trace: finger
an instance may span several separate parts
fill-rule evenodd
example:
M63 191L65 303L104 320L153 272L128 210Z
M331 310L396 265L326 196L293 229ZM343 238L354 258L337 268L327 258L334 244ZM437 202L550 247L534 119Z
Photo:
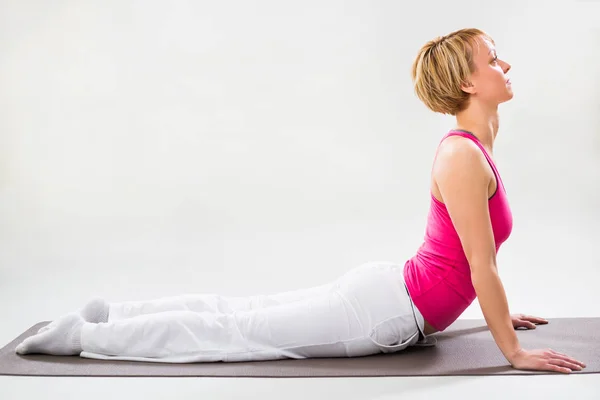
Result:
M584 367L586 367L585 363L579 361L563 353L557 352L553 350L550 350L551 353L556 357L567 361L576 363Z
M563 367L552 364L547 364L544 366L546 370L553 371L557 372L570 374L572 371L568 368Z
M530 322L527 322L526 325L527 328L532 329L536 329L536 325Z
M581 362L566 355L552 350L551 351L556 359L564 360L565 361L576 364L582 367L586 367L585 363Z
M525 320L518 320L516 325L517 328L522 327L529 329L535 329L536 327L536 325L532 323Z
M540 317L538 317L526 315L522 318L525 320L535 323L543 324L547 324L549 322L545 319Z
M570 370L574 370L578 371L584 368L577 364L567 361L560 359L552 359L548 362L551 364L556 365L563 367L569 368Z

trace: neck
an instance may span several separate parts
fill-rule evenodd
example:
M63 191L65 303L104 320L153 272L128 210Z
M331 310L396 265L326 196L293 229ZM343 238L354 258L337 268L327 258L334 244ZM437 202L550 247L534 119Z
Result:
M468 109L456 115L456 129L471 132L491 153L493 150L493 146L499 127L499 117L497 107L493 110L487 109L477 103L473 102Z

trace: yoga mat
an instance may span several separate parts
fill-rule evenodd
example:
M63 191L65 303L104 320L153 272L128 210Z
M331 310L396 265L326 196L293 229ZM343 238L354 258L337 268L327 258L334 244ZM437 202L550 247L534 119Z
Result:
M551 372L516 370L509 365L496 345L483 319L459 320L442 332L435 334L437 345L428 347L410 347L402 352L352 358L289 359L270 361L225 363L221 362L206 363L172 364L86 359L75 356L19 355L15 353L16 346L27 337L36 333L38 329L49 322L38 323L0 350L0 375L47 376L152 377L351 377L485 375L558 374ZM545 325L539 325L533 330L516 330L520 342L525 349L551 348L584 362L588 368L571 374L596 373L600 372L600 318L553 318Z

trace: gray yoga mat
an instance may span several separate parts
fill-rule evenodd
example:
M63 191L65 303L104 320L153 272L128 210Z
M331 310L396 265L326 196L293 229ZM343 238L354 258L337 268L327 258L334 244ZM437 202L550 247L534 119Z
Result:
M411 347L401 352L353 358L290 359L258 362L171 364L87 359L76 356L19 355L14 352L18 344L48 322L38 323L0 350L0 375L49 376L147 377L367 377L398 376L495 375L547 374L552 372L525 371L517 370L509 365L496 345L484 320L463 320L459 319L445 331L434 335L437 339L437 345L429 347ZM518 338L525 349L550 348L573 357L585 363L588 367L574 374L600 372L600 318L554 318L546 325L539 325L533 330L517 330Z

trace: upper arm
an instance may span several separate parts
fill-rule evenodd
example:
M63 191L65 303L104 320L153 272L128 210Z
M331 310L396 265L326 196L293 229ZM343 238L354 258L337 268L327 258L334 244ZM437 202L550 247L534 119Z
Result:
M459 140L449 141L440 147L434 167L434 178L453 224L457 232L472 272L479 267L496 266L496 251L493 231L490 219L488 200L488 185L491 180L485 157L478 147L469 140Z

